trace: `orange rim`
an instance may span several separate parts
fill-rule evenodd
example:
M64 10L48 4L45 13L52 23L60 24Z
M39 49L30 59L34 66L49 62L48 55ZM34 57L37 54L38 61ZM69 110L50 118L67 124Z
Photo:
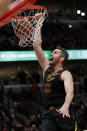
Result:
M41 8L47 11L47 9L43 6L36 5L32 5L27 8L29 9L37 9Z
M29 6L31 7L27 6L29 7L25 9L40 9L40 8L45 10L47 13L47 9L46 8L42 6L40 6L36 5L38 6L34 5ZM24 17L20 16L15 16L17 17L11 18L16 20L21 19L31 19L35 16L28 16ZM25 10L24 8L21 12ZM42 12L42 14L43 14L43 13Z

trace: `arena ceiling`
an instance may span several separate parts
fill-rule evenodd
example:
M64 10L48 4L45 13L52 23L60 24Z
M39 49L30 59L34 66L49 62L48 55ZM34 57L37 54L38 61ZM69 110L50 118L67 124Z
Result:
M56 5L56 4L59 5L68 6L72 5L76 5L78 7L82 8L86 8L87 5L87 1L77 0L37 0L36 4L45 5L45 6Z

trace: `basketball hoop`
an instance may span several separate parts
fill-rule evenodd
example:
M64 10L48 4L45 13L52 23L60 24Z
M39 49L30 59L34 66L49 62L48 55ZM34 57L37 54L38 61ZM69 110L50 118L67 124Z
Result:
M47 15L47 9L45 7L41 6L31 5L31 6L26 8L26 10L23 10L20 14L20 15L15 16L15 18L11 20L14 31L16 35L20 40L19 41L19 45L23 47L29 46L30 47L31 47L33 43L40 42L41 42L41 40L40 31L44 21L46 19Z
M8 9L7 13L6 13L1 17L0 18L0 27L1 27L6 24L10 22L12 22L12 24L14 31L16 35L20 40L19 41L19 45L23 47L29 46L33 46L31 45L36 42L40 42L41 41L40 32L41 27L43 23L47 16L47 9L45 7L41 6L32 5L37 1L35 0L17 0L11 4Z

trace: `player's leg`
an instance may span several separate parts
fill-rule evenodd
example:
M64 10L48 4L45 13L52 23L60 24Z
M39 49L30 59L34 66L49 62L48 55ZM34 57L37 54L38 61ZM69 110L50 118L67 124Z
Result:
M65 118L61 118L60 121L58 118L58 122L56 118L56 122L60 128L60 131L77 131L77 127L75 125L75 120L74 120L71 118L63 117Z
M16 0L0 0L0 17L7 11L8 7L11 3L15 1Z
M59 131L58 128L53 120L47 119L43 119L42 122L42 131Z

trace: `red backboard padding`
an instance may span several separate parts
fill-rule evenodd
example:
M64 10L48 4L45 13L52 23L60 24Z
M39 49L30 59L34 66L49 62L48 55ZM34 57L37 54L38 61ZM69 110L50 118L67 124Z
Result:
M18 15L23 10L30 6L36 2L36 0L21 0L19 1L19 0L17 0L10 5L8 11L2 17L0 17L0 27L2 27L4 25L10 22L12 18L15 18L16 15ZM21 2L20 2L21 1Z

